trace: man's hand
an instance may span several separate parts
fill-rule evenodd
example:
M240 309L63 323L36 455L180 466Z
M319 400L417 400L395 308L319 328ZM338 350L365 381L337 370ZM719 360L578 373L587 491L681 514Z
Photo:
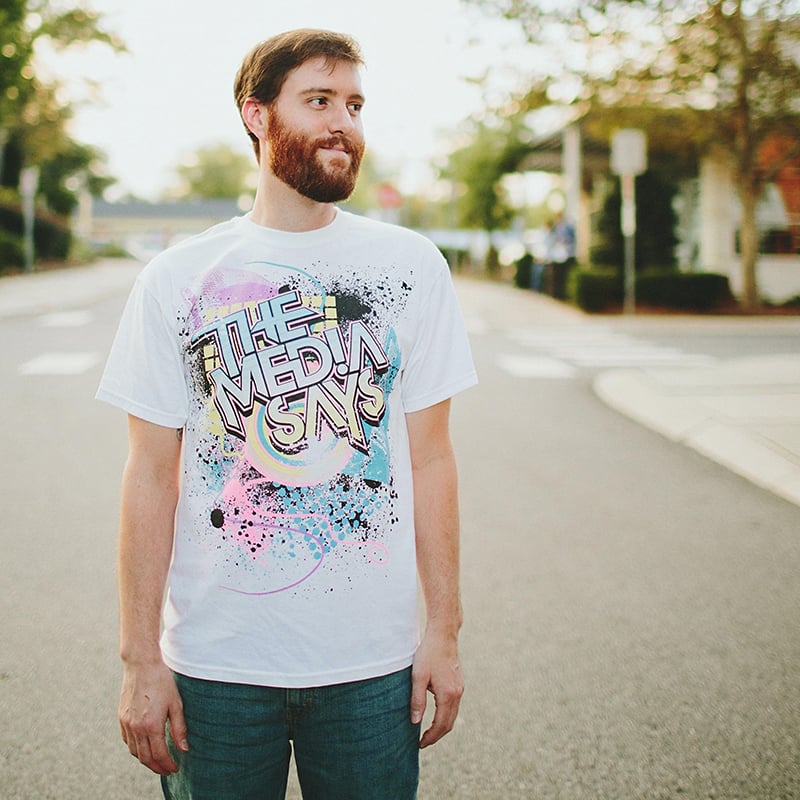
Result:
M435 711L431 726L423 734L420 741L420 749L435 743L453 729L464 689L464 682L460 666L455 636L441 636L428 630L415 655L412 673L411 719L415 724L421 721L426 707L426 695L428 690L434 695Z
M178 748L184 752L189 751L181 699L172 672L162 663L146 665L125 665L120 699L119 714L122 736L130 752L145 766L159 775L168 775L178 771L178 766L170 754L166 742L165 727L168 719L172 737Z

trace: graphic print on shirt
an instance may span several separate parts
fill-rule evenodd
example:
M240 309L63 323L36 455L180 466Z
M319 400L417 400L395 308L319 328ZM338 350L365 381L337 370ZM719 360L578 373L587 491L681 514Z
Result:
M392 322L410 288L401 282L391 290L388 279L375 286L349 286L342 275L325 286L303 269L264 262L263 273L242 269L213 271L191 301L191 313L185 329L187 356L193 369L195 400L203 405L206 428L195 432L199 457L207 467L206 486L193 488L212 500L206 519L198 521L206 546L216 548L226 577L223 589L253 595L264 595L314 585L327 570L377 569L391 557L384 537L394 518L388 398L400 366L400 352Z

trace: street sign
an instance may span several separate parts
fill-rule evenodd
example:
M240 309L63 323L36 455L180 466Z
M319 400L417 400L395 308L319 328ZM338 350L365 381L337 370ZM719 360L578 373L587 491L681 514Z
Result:
M643 131L636 129L619 129L612 135L611 146L611 170L620 176L622 198L620 223L625 245L624 284L624 311L631 314L635 309L635 244L636 222L635 177L645 172L647 168L646 136Z
M611 147L611 168L614 173L620 175L639 175L644 173L647 169L646 137L644 131L637 129L619 129L612 134Z

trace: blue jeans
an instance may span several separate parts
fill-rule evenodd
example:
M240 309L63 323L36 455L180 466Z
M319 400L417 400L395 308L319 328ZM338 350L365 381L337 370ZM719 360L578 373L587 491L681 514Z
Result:
M304 800L414 800L418 794L420 726L410 722L411 667L387 676L350 683L306 689L285 689L206 681L175 675L184 706L190 751L182 754L170 741L171 754L179 765L179 772L161 780L166 800L284 800L292 746Z

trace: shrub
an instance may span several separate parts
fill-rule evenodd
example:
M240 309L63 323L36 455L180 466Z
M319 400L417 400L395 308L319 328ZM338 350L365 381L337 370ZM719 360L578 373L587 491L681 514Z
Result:
M671 272L646 272L636 278L636 302L641 304L684 310L705 311L710 310L732 299L729 283L727 276L711 273L685 273L669 271Z
M711 273L682 273L670 269L661 271L647 271L636 277L635 292L636 304L682 310L707 311L731 301L732 297L727 276ZM624 299L624 280L619 270L607 269L576 270L573 275L570 295L576 305L586 311L595 312L621 304Z
M571 272L569 295L578 307L586 311L601 311L609 306L617 304L622 301L624 291L622 278L618 270L612 269L576 269Z
M22 239L0 229L0 273L24 266L25 262L24 248Z
M35 255L37 259L44 259L63 260L67 258L70 249L72 234L67 224L62 220L54 215L45 213L37 208L34 226L34 243ZM13 237L22 238L24 234L24 223L21 209L17 206L0 202L0 230Z
M523 257L516 262L514 280L515 285L520 288L530 288L532 284L532 274L534 261L533 257L530 253L526 253Z

